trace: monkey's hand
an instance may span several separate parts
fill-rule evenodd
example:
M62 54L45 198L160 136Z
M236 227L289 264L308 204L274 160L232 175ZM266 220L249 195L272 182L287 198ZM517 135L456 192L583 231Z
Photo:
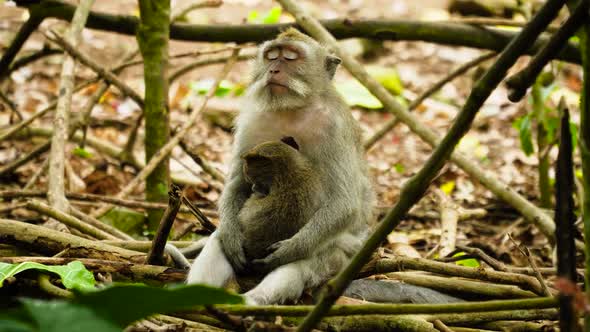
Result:
M242 245L244 241L244 235L239 231L229 233L224 232L220 232L219 237L221 244L222 249L226 257L236 272L242 272L246 266L247 261L245 253Z
M261 264L270 270L272 270L278 267L292 262L299 259L299 255L297 253L296 243L291 239L282 240L270 245L266 250L270 253L265 258L252 260L254 264Z

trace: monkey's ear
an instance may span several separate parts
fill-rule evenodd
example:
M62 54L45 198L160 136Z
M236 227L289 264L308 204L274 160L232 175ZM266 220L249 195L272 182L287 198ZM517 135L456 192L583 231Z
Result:
M334 77L336 70L338 66L341 62L342 60L339 58L333 55L328 55L326 58L326 69L328 73L329 78L331 79Z
M292 147L297 150L299 150L299 146L295 140L292 136L286 136L282 138L281 137L281 141L286 144Z

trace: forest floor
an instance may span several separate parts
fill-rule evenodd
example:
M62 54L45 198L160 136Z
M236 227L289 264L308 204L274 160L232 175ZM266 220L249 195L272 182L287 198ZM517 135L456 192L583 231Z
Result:
M545 237L533 226L523 221L514 210L453 164L447 164L431 187L441 188L457 206L467 209L484 209L481 217L459 221L456 243L482 248L503 262L527 267L526 259L516 248L516 243L530 247L538 266L551 266L551 253ZM531 104L526 98L520 103L509 103L505 86L499 86L490 97L480 112L471 130L458 147L506 184L531 201L538 203L537 159L535 154L527 156L522 150L518 131L512 124L531 109ZM385 42L374 57L362 58L363 44L356 41L342 41L342 48L359 56L365 64L395 69L403 85L401 97L409 101L460 65L484 53L480 50L444 46L420 42ZM396 204L400 188L407 179L418 171L431 152L431 148L401 123L368 151L367 158L380 212ZM57 94L62 56L51 56L11 73L11 78L1 83L0 88L26 118L47 105ZM351 18L376 17L403 19L446 19L450 17L444 1L326 1L319 4L308 4L314 15L321 18L347 17ZM68 176L69 190L114 196L135 175L129 167L122 168L116 160L88 147L91 157L75 153L76 144L70 143L67 149L72 170ZM227 114L239 110L239 99L232 90L227 96L214 98L203 120L198 122L187 137L190 148L223 172L227 171L227 163L232 141L231 132L222 120ZM134 120L139 113L138 106L112 87L93 110L90 135L121 147L125 144ZM424 256L436 246L440 239L439 197L431 192L413 210L389 238L393 248L395 243L409 244ZM424 124L443 134L464 102L477 75L489 65L490 61L445 85L439 92L421 104L415 112ZM171 127L176 128L187 119L187 105L197 105L199 87L211 81L222 65L214 65L195 69L170 85ZM205 174L181 148L173 150L172 172L193 186L191 198L207 208L214 209L222 187ZM106 68L115 64L136 47L136 38L86 29L80 49ZM187 16L191 23L220 23L233 24L244 21L252 11L267 13L274 5L271 1L247 0L226 0L222 7L193 11ZM546 104L554 109L560 97L564 96L573 113L573 121L578 122L578 99L581 78L579 68L565 63L556 66L559 73L554 90ZM9 6L7 2L0 5L0 48L5 48L25 18L26 10ZM25 154L46 137L28 137L0 142L0 165L4 165ZM356 106L351 110L363 128L365 138L369 137L393 115ZM0 190L21 188L38 169L48 155L44 155L19 168L12 176L3 178ZM94 9L137 16L136 1L102 1L96 3ZM170 54L221 48L224 44L170 42ZM228 86L243 87L248 83L248 63L243 62L236 65L227 78ZM127 84L143 95L142 66L135 66L121 74ZM93 85L74 95L72 112L78 112L97 86ZM24 220L39 217L23 208L4 212L7 217ZM40 49L45 41L41 34L36 33L25 45L22 52ZM0 102L0 129L8 127L14 118L6 106ZM33 123L35 127L52 127L52 112ZM79 65L76 76L79 81L93 77L92 71ZM64 29L64 22L48 20L41 25L45 29ZM345 82L353 79L344 69L339 69L334 82ZM143 158L143 128L134 150L138 158ZM172 61L172 71L193 59L181 59ZM44 174L33 188L46 189L47 180ZM184 8L189 1L173 1L175 8ZM138 188L132 197L142 199L142 189ZM551 159L555 160L557 148L548 151ZM514 72L526 64L526 59L521 59ZM282 15L281 22L293 20L288 16Z

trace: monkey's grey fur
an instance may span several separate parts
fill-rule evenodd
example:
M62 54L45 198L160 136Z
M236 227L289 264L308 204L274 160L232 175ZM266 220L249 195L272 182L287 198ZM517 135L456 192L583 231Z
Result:
M353 280L346 290L343 295L349 297L355 298L372 302L385 303L414 303L418 304L429 303L444 303L463 302L464 300L427 288L404 283L380 280L362 279L362 280Z
M327 50L312 39L294 30L288 30L274 40L262 44L255 62L252 83L248 90L246 100L236 121L236 129L230 170L219 204L220 224L191 268L187 282L223 286L237 272L243 271L248 262L244 249L245 233L239 220L240 212L252 193L252 187L243 176L243 161L240 156L262 142L278 140L285 136L293 136L301 147L300 152L315 169L323 191L323 198L317 202L319 206L303 227L290 238L274 243L268 256L253 261L272 270L259 285L245 294L248 303L255 304L278 303L299 297L304 289L318 286L338 272L359 249L367 233L367 222L372 218L373 193L364 161L360 127L353 118L348 108L331 83L339 59L328 54ZM265 57L266 51L272 48L296 49L301 58L292 61L281 58L271 61ZM272 93L268 85L273 75L280 72L286 78L283 82L289 91L279 96Z

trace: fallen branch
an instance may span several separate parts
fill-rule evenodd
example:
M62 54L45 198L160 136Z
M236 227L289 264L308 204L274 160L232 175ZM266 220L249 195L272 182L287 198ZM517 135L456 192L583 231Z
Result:
M529 291L523 290L516 286L510 285L502 285L471 280L451 278L431 275L415 272L394 272L385 274L388 278L412 285L425 287L443 292L451 295L469 299L481 299L482 297L494 299L506 299L529 298L538 297L535 293Z
M48 56L62 54L63 52L62 50L49 47L48 45L44 45L41 49L30 54L20 57L14 61L8 70L8 74L19 69L28 65L33 62Z
M152 245L152 241L130 240L102 240L101 242L106 244L115 246L126 249L143 252L148 252ZM185 248L196 243L193 241L168 241L168 243L173 245L180 249Z
M7 219L0 219L0 243L11 244L37 252L50 255L54 255L65 250L68 257L80 257L97 258L115 261L122 261L143 262L145 258L145 254L140 252L124 249L99 242L90 240L74 235L53 230L45 227Z
M69 136L69 128L72 96L74 88L75 61L71 56L65 55L60 76L59 93L53 125L54 131L51 140L51 144L49 156L48 181L48 200L51 206L57 210L66 212L69 208L69 204L65 196L65 163L66 155L65 151L66 145ZM77 8L72 20L70 27L67 29L65 39L71 44L76 45L80 42L83 29L87 19L90 8L95 0L82 0ZM50 219L47 224L59 229L59 224Z
M416 258L397 256L396 257L384 259L378 259L374 265L374 270L363 270L362 276L366 276L372 274L380 274L392 272L403 271L410 269L413 270L425 271L444 275L482 280L498 283L516 285L524 289L530 290L538 294L543 294L543 289L536 278L521 274L489 270L481 268L474 268L438 262L422 258Z
M187 145L182 138L179 142L180 146L187 155L197 164L203 169L203 171L210 175L216 180L224 183L225 177L221 172L211 165L199 155L189 149Z
M421 41L457 46L462 46L492 50L499 52L504 48L517 33L513 32L494 29L484 29L466 24L397 20L352 20L348 18L320 21L323 26L338 39L357 38L366 38L380 40L400 40ZM296 24L292 23L280 24L201 25L193 24L170 24L170 38L177 40L211 42L235 42L239 43L254 42L260 42L272 39L280 32ZM87 27L91 29L98 29L135 36L139 21L137 17L128 15L115 15L96 11L92 11L88 20ZM47 0L37 4L31 5L29 1L17 0L17 5L38 11L45 18L53 18L69 21L76 7L60 1ZM560 60L581 64L580 52L574 44L570 43L559 55ZM548 41L547 37L539 37L531 48L527 50L527 54L533 54Z
M474 302L464 302L441 304L378 304L368 303L360 305L335 305L327 313L326 317L337 316L362 315L393 315L426 314L455 313L483 312L503 310L517 310L534 309L557 308L557 299L551 298L534 298L532 299L504 300L498 300ZM307 315L315 306L309 305L269 305L255 306L233 305L218 305L217 308L231 314L247 316L284 316L299 317ZM200 309L195 312L205 312L204 309Z
M29 18L21 27L9 46L4 52L0 61L0 83L8 74L10 65L26 41L46 17L42 12L43 11L36 8L29 8ZM73 16L73 10L72 12L70 16Z
M508 97L511 102L518 102L525 95L528 88L532 85L547 63L551 61L561 49L565 46L569 39L584 23L588 21L588 1L582 0L579 4L571 13L564 23L560 27L558 31L552 36L549 41L532 59L526 67L506 80L506 83L510 90Z
M143 108L144 104L143 98L115 75L113 71L105 69L91 59L80 51L70 42L51 30L51 35L45 35L45 37L51 41L56 43L70 55L84 65L91 69L106 81L119 89L124 94L128 96L141 108Z
M168 194L169 198L168 206L167 207L162 215L159 225L153 240L152 245L149 251L145 262L150 265L163 265L164 261L164 250L169 235L182 201L181 200L181 196L180 189L173 185Z
M52 296L60 298L66 298L70 299L74 297L73 292L58 287L51 283L49 276L45 273L40 273L38 277L39 288L47 293Z
M57 209L35 200L27 202L26 207L31 210L38 212L47 216L53 218L66 225L78 230L83 233L91 236L97 239L107 239L114 240L119 239L115 236L110 234L73 216L67 214Z
M161 203L147 202L138 200L124 199L120 199L109 196L98 195L94 194L66 192L66 197L71 200L90 201L98 201L131 208L148 209L165 209L168 205ZM9 199L22 198L37 197L42 198L46 197L46 192L38 190L2 190L0 193L0 199ZM216 211L201 208L200 210L207 216L217 218L218 216ZM185 207L180 209L180 212L185 213L191 213L190 209Z

